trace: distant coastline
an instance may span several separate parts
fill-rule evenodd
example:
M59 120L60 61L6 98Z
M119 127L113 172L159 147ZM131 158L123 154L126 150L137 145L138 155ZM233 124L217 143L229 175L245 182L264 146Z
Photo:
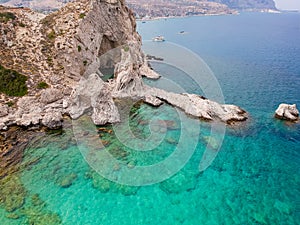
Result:
M294 10L279 10L265 9L263 10L250 10L240 11L242 12L237 11L233 13L226 13L208 14L189 15L173 16L166 16L156 17L152 17L136 18L137 21L141 21L141 22L145 21L163 20L179 18L199 17L212 16L224 16L239 15L244 12L263 13L276 14L292 12L295 13L300 13L300 11Z
M230 14L226 13L210 14L206 14L190 15L174 16L155 17L140 18L136 18L137 21L152 21L156 20L171 19L182 18L197 17L214 16L221 16L225 15L226 16L234 15L238 15L241 13L239 12L235 12L237 13L232 13Z

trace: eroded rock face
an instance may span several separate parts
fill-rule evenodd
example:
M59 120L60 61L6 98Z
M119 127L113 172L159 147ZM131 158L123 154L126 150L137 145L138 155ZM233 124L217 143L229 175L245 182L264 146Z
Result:
M287 104L280 104L276 111L275 112L275 117L279 119L285 120L294 121L298 120L299 116L299 112L296 106L296 104L291 105Z
M148 63L146 60L143 65L140 68L140 73L141 75L151 79L159 79L161 76L149 67Z
M65 37L56 39L57 43L67 43L69 44L68 48L64 48L62 44L60 44L59 52L58 56L65 69L67 76L79 80L83 76L87 76L98 71L100 64L99 57L108 51L131 42L137 43L140 47L141 43L141 39L136 30L136 23L133 14L125 5L124 1L116 0L98 1L93 0L89 1L81 1L79 18L69 13L66 14L64 8L59 12L57 14L59 23L54 23L54 30L60 30L61 25L65 21L76 27L76 32L66 32ZM75 2L68 5L69 8L76 10L76 6L80 3ZM70 21L67 16L73 16Z
M109 85L103 81L101 79L97 74L91 74L87 79L83 77L74 90L71 96L71 104L69 113L72 119L76 119L86 113L90 113L92 117L93 121L96 125L101 125L109 123L115 123L120 121L120 117L117 108L114 103Z
M65 109L63 107L63 96L59 90L54 89L50 89L47 91L45 90L43 97L33 96L29 96L20 98L16 104L15 108L9 109L11 110L9 114L5 116L0 117L0 129L7 129L7 126L14 125L23 126L27 127L37 125L43 125L53 129L59 128L62 124L62 117L65 113ZM52 93L54 95L47 95ZM43 101L40 100L43 99Z
M46 89L41 92L40 102L42 103L49 104L57 101L63 98L64 94L63 96L63 88L59 90L60 89L50 88L48 89Z
M44 115L42 119L42 125L47 127L51 129L57 129L61 127L62 125L63 120L62 113L59 111L52 111L54 112L49 112Z
M113 89L113 95L117 97L134 97L144 90L144 86L141 75L139 69L143 64L143 60L139 57L135 57L140 55L138 50L134 46L128 51L121 50L121 58L120 62L116 64L114 75L115 78L112 84L114 88Z

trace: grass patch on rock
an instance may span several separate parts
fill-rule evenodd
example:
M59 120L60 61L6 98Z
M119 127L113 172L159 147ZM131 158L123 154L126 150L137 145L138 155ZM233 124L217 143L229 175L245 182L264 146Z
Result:
M45 89L49 87L49 85L45 82L40 82L39 84L38 82L37 88L40 89Z
M9 96L23 96L27 94L28 89L26 85L27 77L21 74L14 70L7 69L0 65L0 93L3 93Z
M0 22L5 23L9 21L10 20L15 20L16 18L16 17L13 13L9 12L3 12L1 13L0 11Z

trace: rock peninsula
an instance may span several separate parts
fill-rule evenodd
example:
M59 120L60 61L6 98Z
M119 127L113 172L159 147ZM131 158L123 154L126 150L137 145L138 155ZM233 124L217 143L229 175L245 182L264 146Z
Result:
M133 13L126 5L124 0L82 0L69 3L59 10L46 16L26 8L12 8L0 7L0 16L4 15L1 21L0 31L1 35L0 65L7 69L26 76L26 96L10 96L1 92L0 105L0 130L6 129L10 126L17 125L26 127L42 125L52 129L59 128L65 115L75 119L90 110L94 124L100 125L119 122L120 118L119 112L115 103L116 99L129 98L140 100L155 106L165 103L178 107L190 115L207 120L219 120L226 123L247 120L247 113L238 107L231 105L222 105L197 95L171 93L145 85L142 78L144 76L154 79L158 79L159 75L149 67L145 56L141 50L142 41L136 30L136 23ZM114 72L113 77L107 81L101 80L102 73L99 68L108 66L113 63ZM103 64L99 57L115 49L118 54ZM10 15L7 19L5 15Z

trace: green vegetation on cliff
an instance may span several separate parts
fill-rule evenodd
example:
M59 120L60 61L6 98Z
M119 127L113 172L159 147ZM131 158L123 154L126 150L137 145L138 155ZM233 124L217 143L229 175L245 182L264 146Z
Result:
M0 22L4 22L5 23L9 21L10 20L14 20L16 17L13 13L9 12L0 12Z
M37 88L40 89L45 89L49 87L49 85L45 82L40 82L39 84L38 82Z
M13 70L7 69L0 65L0 93L3 93L9 96L23 96L27 94L27 90L28 90L26 85L27 77L18 73L18 72Z

